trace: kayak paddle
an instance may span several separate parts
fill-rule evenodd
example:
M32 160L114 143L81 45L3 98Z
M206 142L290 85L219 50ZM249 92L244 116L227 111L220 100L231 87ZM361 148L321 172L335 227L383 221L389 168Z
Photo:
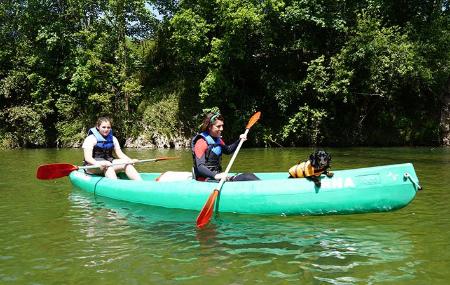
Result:
M36 176L38 179L45 180L60 178L69 175L72 171L80 169L91 169L100 168L100 166L93 165L83 166L76 166L71 164L63 163L55 163L42 165L38 167ZM177 159L176 157L162 157L158 158L139 160L135 162L117 163L111 165L113 166L118 165L131 164L147 162L155 162L164 160Z
M241 139L224 173L225 173L224 177L221 179L217 188L215 188L204 205L202 209L197 218L196 223L198 228L201 228L208 224L211 218L212 214L214 210L214 205L217 197L222 187L226 180L226 177L244 141ZM260 118L261 112L256 112L250 119L248 123L244 134L247 135L250 129Z

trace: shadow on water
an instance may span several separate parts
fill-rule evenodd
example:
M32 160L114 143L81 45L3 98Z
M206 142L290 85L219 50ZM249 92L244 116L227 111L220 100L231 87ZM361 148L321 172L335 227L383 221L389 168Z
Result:
M178 275L173 281L181 281L194 284L200 280L213 282L220 276L220 284L227 284L240 280L239 284L245 284L257 280L261 281L302 282L341 284L352 284L388 282L399 284L406 284L415 278L420 262L404 262L412 258L414 247L408 232L395 230L395 225L388 221L380 222L378 214L368 214L353 216L299 217L273 217L229 214L222 214L203 230L197 230L195 226L196 212L140 205L91 195L75 189L70 196L73 206L84 211L83 223L88 224L91 231L107 230L112 225L126 227L125 236L129 232L142 241L150 243L154 254L172 261L171 265L179 263ZM155 250L159 240L164 241L164 250ZM162 265L152 268L163 275L165 270ZM99 236L94 233L89 233L92 237Z

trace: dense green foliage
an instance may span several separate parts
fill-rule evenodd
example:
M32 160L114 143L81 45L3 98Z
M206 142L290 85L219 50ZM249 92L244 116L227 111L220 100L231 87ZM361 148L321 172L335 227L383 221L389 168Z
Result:
M169 140L189 137L197 130L203 111L218 106L226 119L226 139L237 136L253 112L259 109L264 115L252 133L252 142L261 145L394 145L441 144L450 118L445 115L450 103L450 9L448 1L414 1L370 0L364 1L280 0L168 0L5 0L0 3L0 147L78 146L99 115L113 116L117 136L123 141L127 138L166 136Z

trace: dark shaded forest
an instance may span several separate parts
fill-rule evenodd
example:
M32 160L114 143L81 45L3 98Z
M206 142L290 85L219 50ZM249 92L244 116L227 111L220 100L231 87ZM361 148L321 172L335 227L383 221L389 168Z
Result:
M388 0L344 0L340 1L306 0L153 0L2 0L0 4L0 148L29 147L78 147L99 115L112 116L116 136L127 146L183 147L198 129L202 117L207 111L219 109L225 118L225 140L236 138L252 114L258 110L263 114L260 122L252 130L249 143L258 146L357 146L450 145L450 5L448 1Z

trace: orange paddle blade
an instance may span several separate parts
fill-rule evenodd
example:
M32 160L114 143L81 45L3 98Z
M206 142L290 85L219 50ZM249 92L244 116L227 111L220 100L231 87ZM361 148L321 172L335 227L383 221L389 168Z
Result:
M60 178L66 176L67 176L73 171L78 169L78 167L74 165L65 163L57 163L53 164L48 164L42 165L38 167L36 177L39 179L45 180L52 179Z
M259 119L261 115L261 112L259 111L257 112L252 116L247 124L246 129L250 129Z
M215 201L218 195L219 191L218 189L214 189L214 190L209 197L202 209L197 218L197 228L201 228L208 224L210 220L214 210L214 207Z

